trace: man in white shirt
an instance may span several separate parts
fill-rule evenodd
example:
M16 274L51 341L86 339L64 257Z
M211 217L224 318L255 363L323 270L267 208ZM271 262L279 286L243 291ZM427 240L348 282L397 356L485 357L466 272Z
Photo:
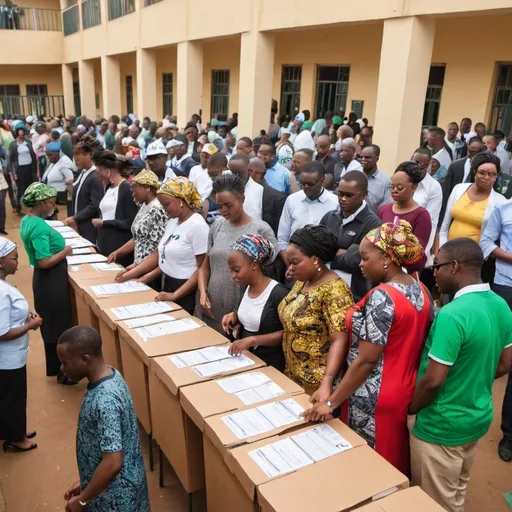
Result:
M306 126L305 122L300 132L295 138L293 144L295 151L298 151L304 149L308 149L314 151L315 149L315 143L310 131Z
M349 171L358 171L363 172L363 168L360 162L356 158L356 144L354 138L346 138L341 142L339 153L340 163L335 165L334 172L334 190L337 190L341 177Z
M202 200L203 201L209 197L212 191L212 181L208 174L207 164L211 156L212 155L218 152L218 151L215 145L209 143L204 145L200 154L200 164L195 166L190 170L189 179L191 182L195 183Z
M325 177L325 166L320 161L311 161L304 165L300 177L301 190L290 195L286 200L279 224L278 235L278 250L287 268L288 266L285 253L288 246L291 235L298 229L303 227L308 224L312 224L317 225L326 213L336 209L338 205L338 201L337 196L325 189L323 185Z
M169 168L167 168L166 164L168 153L161 139L157 139L148 146L146 153L146 159L150 170L157 175L159 182L162 182L166 179L172 179L176 177L175 173Z
M228 163L229 170L234 174L239 176L245 188L244 210L252 219L262 220L263 202L263 194L264 190L262 186L254 181L251 177L249 170L250 159L245 153L237 153L232 156Z
M510 159L507 152L502 148L498 146L498 142L493 134L489 134L484 137L483 141L489 152L495 155L500 159L501 166L500 173L510 174Z
M446 171L452 162L453 157L446 148L445 138L447 133L441 128L437 127L433 127L429 129L429 145L432 149L432 157L439 161L441 167L440 172L443 167Z

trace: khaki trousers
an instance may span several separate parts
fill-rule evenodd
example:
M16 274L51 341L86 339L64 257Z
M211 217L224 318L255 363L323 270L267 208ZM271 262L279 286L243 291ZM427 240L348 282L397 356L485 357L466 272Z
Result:
M408 427L411 429L410 436L411 466L413 485L417 485L433 499L449 512L463 512L469 476L476 455L477 441L459 446L445 446L429 443L420 439L413 434L411 422Z

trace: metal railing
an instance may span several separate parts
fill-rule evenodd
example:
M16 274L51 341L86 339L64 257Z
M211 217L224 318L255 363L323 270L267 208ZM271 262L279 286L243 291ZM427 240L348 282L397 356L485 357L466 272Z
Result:
M161 2L163 0L145 0L145 7Z
M30 115L55 116L65 114L64 107L64 97L61 95L39 95L37 96L0 96L0 114L4 116L11 115L18 115L25 116Z
M60 11L55 9L45 9L2 5L0 7L0 30L20 30L43 31L62 31L61 22Z
M109 21L119 18L135 11L135 0L108 0Z
M100 0L84 0L82 4L82 29L84 30L91 27L96 26L101 24L101 11Z
M79 16L78 5L75 5L62 12L63 24L64 35L66 36L70 35L79 31Z

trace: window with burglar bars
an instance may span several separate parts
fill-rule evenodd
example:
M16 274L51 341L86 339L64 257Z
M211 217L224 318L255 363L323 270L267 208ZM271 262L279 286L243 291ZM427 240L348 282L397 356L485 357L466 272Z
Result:
M18 113L21 109L20 104L20 89L19 85L12 84L14 85L0 85L0 114L5 115L14 115Z
M172 73L165 73L162 75L163 107L163 116L172 115L173 111L173 77Z
M128 114L133 113L134 108L133 107L133 78L131 75L127 75L129 76L126 76L126 100L127 112Z
M440 106L445 74L445 66L431 66L429 75L429 79L426 94L422 126L437 126L439 115Z
M280 108L281 115L288 115L292 120L299 111L300 105L300 94L301 84L302 66L296 66L284 65L282 68L281 95L281 110Z
M500 130L504 132L506 136L510 135L512 128L512 65L505 65L503 64L499 66L491 113L491 117L489 125L489 129L493 131Z
M47 84L32 84L26 86L27 97L28 101L28 105L29 111L33 114L41 115L45 115L46 113L45 97L48 95Z
M345 111L348 91L350 68L347 66L317 66L316 99L316 107L315 116L322 110L336 112L341 109Z
M228 115L229 105L229 90L230 70L212 70L211 100L211 117L221 114Z

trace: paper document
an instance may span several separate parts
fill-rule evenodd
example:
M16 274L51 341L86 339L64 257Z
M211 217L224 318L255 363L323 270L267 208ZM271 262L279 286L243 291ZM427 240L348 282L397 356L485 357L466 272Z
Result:
M246 405L250 405L271 399L281 395L286 394L282 388L272 381L270 381L262 385L235 393L235 396L239 399Z
M168 312L173 310L173 307L169 304L165 302L150 302L120 307L112 308L111 310L118 320L123 320L130 318L137 318Z
M69 231L68 231L60 233L64 239L79 238L80 236L78 233L73 230Z
M94 253L94 249L91 247L86 247L84 248L73 248L72 254L74 255L85 254L89 254Z
M247 374L243 374L228 378L216 381L219 386L227 393L232 394L256 387L271 381L271 378L261 372L254 372Z
M60 227L65 226L63 222L58 220L46 220L46 222L49 226L54 227Z
M106 257L100 254L88 254L84 255L77 255L67 256L67 261L68 265L76 265L107 261L106 260Z
M318 428L293 436L294 441L316 462L324 459L352 448L352 445L349 443L333 429L327 425L321 425L322 429Z
M54 229L58 232L62 234L63 233L70 233L68 232L76 233L76 232L72 227L68 226L55 226Z
M99 297L103 296L120 294L138 292L143 291L150 290L150 287L142 283L135 281L127 281L129 282L91 286L91 290Z
M185 319L176 320L169 322L154 325L135 329L136 333L141 337L143 341L147 341L148 338L156 337L188 331L202 327L201 325L191 318L183 318Z
M172 315L159 314L152 316L148 317L144 317L127 320L125 320L126 325L130 328L135 328L142 327L150 325L170 321L175 319Z
M231 357L228 352L229 347L218 347L212 346L169 356L169 359L179 368L187 367L228 358Z
M84 238L69 238L71 239L66 239L65 242L66 246L70 246L73 248L94 247L95 245L91 242L88 240Z
M118 272L124 269L124 267L116 263L106 263L102 262L104 263L97 263L92 265L95 270L100 271L116 271Z
M274 428L278 428L295 422L301 419L300 414L305 410L294 399L288 399L283 401L266 404L259 407L259 409L269 421L273 424Z
M230 356L229 358L192 367L192 370L201 377L207 377L218 374L228 372L250 366L256 364L253 360L243 354L239 356Z

